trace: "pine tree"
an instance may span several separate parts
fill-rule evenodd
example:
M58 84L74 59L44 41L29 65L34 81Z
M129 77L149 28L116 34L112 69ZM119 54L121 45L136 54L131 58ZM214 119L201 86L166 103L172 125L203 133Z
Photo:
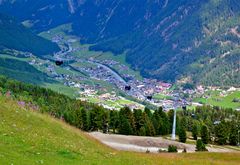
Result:
M135 123L136 131L137 133L135 134L139 135L140 134L140 130L144 124L144 122L142 114L143 114L142 111L143 110L135 109L134 108L133 114Z
M81 129L82 125L81 111L80 107L79 109L75 110L75 118L74 116L75 120L74 124L77 128Z
M202 141L204 144L208 144L209 140L209 131L206 125L203 125L201 128L201 137Z
M229 137L229 141L230 145L237 145L238 143L238 139L239 141L238 136L238 126L236 122L232 122L231 125L231 129Z
M80 115L81 121L81 129L85 131L89 130L88 129L88 128L87 113L84 107L83 109L82 107Z
M169 121L168 116L165 112L163 112L162 108L159 108L158 113L160 117L159 126L159 131L160 135L165 135L169 134L169 133L171 129Z
M228 126L229 124L223 121L215 127L216 141L217 143L221 145L225 145L227 143L229 136L230 132L229 134L229 128Z
M205 146L205 145L201 139L198 139L196 143L196 151L207 151L206 147Z
M153 125L151 120L150 120L148 115L144 112L143 115L144 122L145 124L144 125L146 133L146 136L155 136L156 132L155 133L155 129Z
M131 127L132 133L133 135L133 133L136 134L136 127L134 117L132 112L130 108L128 107L123 107L125 108L121 108L119 112L119 118L126 118L128 121Z
M181 119L181 123L180 123L182 127L186 130L187 129L187 125L188 125L186 117L182 117Z
M194 122L192 129L192 135L194 140L197 140L199 133L199 126L198 122Z
M151 121L152 119L152 123L154 127L156 134L156 135L160 135L160 129L161 123L161 119L159 115L158 110L157 110L153 113L152 117Z
M104 111L102 117L102 127L103 133L108 133L109 127L109 115L108 111Z
M146 136L146 131L144 126L143 125L140 129L139 134L141 136Z
M125 135L132 135L133 133L132 127L131 126L128 120L129 119L127 119L123 117L121 117L119 126L119 130L118 130L120 134Z
M109 127L112 129L113 129L113 133L115 133L118 126L119 120L118 116L118 112L116 111L110 111Z
M150 119L152 116L151 110L149 108L145 107L144 111L147 115Z
M89 121L91 128L90 127L91 131L93 131L97 130L102 129L103 123L104 116L103 118L104 113L104 109L101 107L96 107L91 110L90 111L89 117Z
M180 126L179 129L179 141L183 143L185 143L187 138L186 132L184 127L182 126Z

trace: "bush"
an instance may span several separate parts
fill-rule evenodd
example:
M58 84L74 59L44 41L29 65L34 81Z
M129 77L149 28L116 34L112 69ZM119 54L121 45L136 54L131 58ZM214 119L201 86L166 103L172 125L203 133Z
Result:
M146 153L150 153L150 149L149 151L147 148Z
M196 151L208 151L205 146L205 145L201 139L198 139L196 143Z
M169 145L168 148L168 152L178 152L177 147L173 145Z

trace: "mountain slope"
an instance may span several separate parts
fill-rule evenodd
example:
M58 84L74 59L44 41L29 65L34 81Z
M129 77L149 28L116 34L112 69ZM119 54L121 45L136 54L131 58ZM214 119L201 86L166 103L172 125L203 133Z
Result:
M9 49L13 49L26 52L30 52L36 55L42 55L51 54L49 53L57 52L59 49L57 45L49 41L38 36L25 27L19 23L12 17L4 15L0 13L0 50L5 48Z
M49 83L54 82L54 80L50 79L50 77L46 74L41 72L26 62L14 59L1 57L1 53L0 56L0 75L4 75L11 78L24 82L28 83L41 85L48 82Z
M82 42L95 44L90 49L95 50L111 51L116 54L127 53L127 61L131 64L133 68L141 71L142 75L148 77L152 77L167 81L174 81L182 79L205 85L232 85L239 86L240 76L239 71L240 49L240 5L238 0L178 0L148 1L140 0L136 1L118 0L65 0L58 0L53 2L48 0L37 1L27 0L28 1L19 0L13 1L5 0L0 3L0 10L9 14L15 15L22 21L29 21L35 31L42 31L67 22L72 23L73 29L72 33L81 37ZM19 16L16 15L23 9L27 9Z
M22 107L16 102L8 98L8 99L0 95L0 117L1 121L0 126L0 164L22 164L26 165L39 164L53 165L70 164L131 164L173 164L177 161L180 164L222 164L238 164L240 160L239 154L235 153L208 153L186 154L158 154L160 155L155 154L151 155L147 154L139 154L127 152L122 152L116 151L104 146L84 133L74 128L67 125L63 122L52 118L49 116L34 112L30 109L26 107Z
M180 1L179 4L175 4L165 11L159 12L157 16L150 20L141 28L115 39L111 39L92 47L93 50L111 50L116 53L120 53L128 48L127 56L127 60L135 68L141 70L143 75L166 80L174 80L189 76L193 81L207 85L238 85L240 79L239 72L239 63L240 59L239 52L239 45L240 39L238 33L239 33L238 26L240 22L239 18L240 14L240 7L236 0L231 0L213 1L189 1L188 2ZM232 29L236 29L236 34L232 33ZM227 56L223 56L224 53L228 53Z

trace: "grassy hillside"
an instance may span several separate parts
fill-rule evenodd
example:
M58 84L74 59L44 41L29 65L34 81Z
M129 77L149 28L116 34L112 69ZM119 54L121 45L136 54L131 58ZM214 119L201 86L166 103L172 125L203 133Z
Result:
M49 54L55 52L59 50L58 46L54 43L50 42L50 41L40 37L35 34L30 30L26 28L15 20L13 17L7 16L0 13L0 50L5 48L18 50L26 52L30 52L36 55L42 55Z
M75 128L68 126L64 122L54 119L49 116L38 113L33 111L29 108L25 107L21 107L14 101L1 96L0 97L0 146L0 164L20 164L28 165L39 164L54 165L69 164L67 165L76 164L123 164L127 165L134 164L174 164L178 161L178 164L217 164L221 165L226 164L239 164L240 160L240 154L234 153L227 153L223 154L219 153L208 153L186 154L142 154L136 153L115 151L101 144L84 133Z
M240 99L240 92L238 91L231 93L225 96L221 96L219 92L215 91L211 91L210 93L209 91L209 98L202 98L204 97L197 98L194 100L200 103L209 104L215 106L223 107L226 108L230 108L235 109L240 108L240 102L235 102L232 100L236 99Z

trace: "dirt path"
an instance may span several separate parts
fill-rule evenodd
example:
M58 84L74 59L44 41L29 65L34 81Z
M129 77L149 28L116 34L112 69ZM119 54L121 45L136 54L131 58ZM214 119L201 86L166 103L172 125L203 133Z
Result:
M148 150L152 153L157 153L159 149L167 150L167 149L169 145L173 145L177 146L179 152L182 152L184 148L189 152L195 152L195 145L188 144L182 143L175 141L168 140L161 137L149 137L129 136L121 135L109 134L105 134L98 132L93 132L88 134L105 144L115 149L119 150L132 151L141 152L145 152ZM237 151L225 148L222 148L214 146L210 147L207 147L208 151L211 152L235 152Z

